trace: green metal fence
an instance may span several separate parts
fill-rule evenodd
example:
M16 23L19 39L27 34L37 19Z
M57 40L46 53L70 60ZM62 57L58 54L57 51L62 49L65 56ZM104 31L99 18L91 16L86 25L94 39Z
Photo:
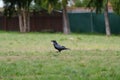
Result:
M70 25L71 31L74 32L88 33L92 32L99 33L105 33L105 28L104 15L102 14L88 13L68 13ZM115 34L119 34L120 32L120 16L117 15L112 13L109 13L109 19L110 23L111 33Z

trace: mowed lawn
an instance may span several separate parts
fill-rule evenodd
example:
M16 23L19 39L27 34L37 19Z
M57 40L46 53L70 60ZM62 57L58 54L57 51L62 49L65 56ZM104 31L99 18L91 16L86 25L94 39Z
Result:
M7 32L0 32L0 80L120 80L120 36L115 36L107 37L104 35L96 35L78 34L74 34L66 35L59 33L27 33ZM71 49L71 50L62 51L61 53L57 53L52 44L51 45L51 40L57 40L60 44L65 46Z

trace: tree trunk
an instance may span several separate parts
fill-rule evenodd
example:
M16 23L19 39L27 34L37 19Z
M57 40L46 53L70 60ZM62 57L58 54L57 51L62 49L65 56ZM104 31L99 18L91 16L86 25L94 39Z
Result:
M26 18L27 24L27 32L30 32L30 15L28 11L27 14Z
M108 12L108 0L107 1L105 5L104 13L105 21L106 33L107 36L110 36L111 34L109 21Z
M22 12L19 8L19 10L18 13L19 11L18 17L19 21L19 25L20 33L21 31L23 34L24 30L23 19Z
M63 30L64 34L69 34L70 32L69 21L67 13L67 10L65 6L63 9Z
M29 12L24 10L25 9L23 9L19 11L19 16L18 14L19 18L19 24L20 32L24 33L25 32L30 32L30 19Z
M19 13L18 17L19 19L19 26L20 32L23 32L23 25L22 21L22 17Z
M23 11L23 16L22 14L23 18L23 22L24 28L24 32L27 32L27 24L26 17L26 13L24 9Z

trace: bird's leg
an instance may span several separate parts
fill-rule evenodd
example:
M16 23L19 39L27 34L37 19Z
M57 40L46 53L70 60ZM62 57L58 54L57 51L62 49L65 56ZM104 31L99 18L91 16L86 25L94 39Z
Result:
M58 50L57 53L61 53L61 50Z

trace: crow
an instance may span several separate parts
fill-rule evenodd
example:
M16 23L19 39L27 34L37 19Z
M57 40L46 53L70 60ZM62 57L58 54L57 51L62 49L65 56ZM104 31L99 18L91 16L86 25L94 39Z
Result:
M51 42L53 43L55 49L56 49L60 52L63 50L69 50L69 48L67 48L58 44L56 40L52 40Z

